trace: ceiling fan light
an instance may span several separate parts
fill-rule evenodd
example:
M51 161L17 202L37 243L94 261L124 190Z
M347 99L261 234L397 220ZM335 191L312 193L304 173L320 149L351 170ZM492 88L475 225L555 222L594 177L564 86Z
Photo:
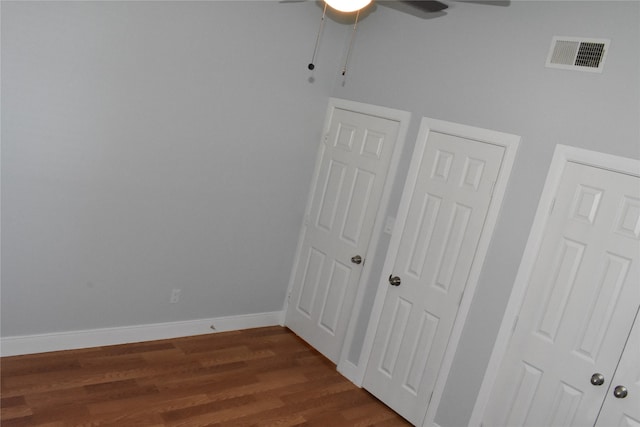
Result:
M326 4L335 9L342 12L354 12L359 10L371 3L371 0L325 0Z

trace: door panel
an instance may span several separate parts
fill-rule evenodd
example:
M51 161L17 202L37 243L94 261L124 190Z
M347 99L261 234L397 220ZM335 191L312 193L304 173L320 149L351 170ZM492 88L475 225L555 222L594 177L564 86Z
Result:
M300 250L294 265L293 282L285 323L291 329L334 362L338 360L363 264L357 264L351 261L352 256L359 255L365 259L400 126L399 122L339 108L334 108L328 133L324 139L319 154L319 167L312 186L310 203L308 207Z
M364 380L364 387L414 424L421 422L425 414L429 397L433 390L474 258L491 200L493 188L499 174L505 151L504 147L444 133L432 131L429 135L414 186L411 190L409 206L397 253L387 255L395 257L393 273L401 278L400 286L390 286L387 291Z
M577 425L593 425L608 388L640 303L638 288L640 281L640 249L637 233L640 228L640 210L631 208L631 201L640 199L640 181L637 177L576 163L568 162L558 188L555 202L547 224L519 317L493 388L484 419L483 425ZM597 372L605 377L604 385L592 386L589 379Z

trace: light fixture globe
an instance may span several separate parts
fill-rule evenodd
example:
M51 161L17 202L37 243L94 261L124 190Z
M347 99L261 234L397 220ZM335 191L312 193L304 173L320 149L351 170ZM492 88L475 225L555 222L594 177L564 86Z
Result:
M359 10L371 3L371 0L325 0L325 3L329 5L332 8L342 12L354 12Z

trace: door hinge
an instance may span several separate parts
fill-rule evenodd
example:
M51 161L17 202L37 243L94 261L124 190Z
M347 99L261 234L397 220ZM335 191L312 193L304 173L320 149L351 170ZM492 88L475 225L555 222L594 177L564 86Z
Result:
M512 331L511 335L513 335L516 329L517 323L518 325L519 317L520 316L516 316L514 322L513 326L512 327Z
M491 199L492 199L494 194L495 189L496 181L494 181L491 183L490 198Z
M464 294L464 292L465 294L464 289L461 294L459 299L458 306L460 306L462 302Z
M556 201L556 198L554 197L551 203L551 204L548 215L551 216L552 213L554 209Z
M427 403L427 406L428 408L430 404L433 396L433 390L430 395Z

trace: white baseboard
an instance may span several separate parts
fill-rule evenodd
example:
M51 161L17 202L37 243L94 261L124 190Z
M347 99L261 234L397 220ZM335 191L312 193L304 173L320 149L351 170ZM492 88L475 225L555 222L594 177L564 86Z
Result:
M0 338L0 356L9 356L112 345L164 339L213 333L269 326L276 326L282 323L283 312L272 312L185 321L86 330L22 336L4 337Z

